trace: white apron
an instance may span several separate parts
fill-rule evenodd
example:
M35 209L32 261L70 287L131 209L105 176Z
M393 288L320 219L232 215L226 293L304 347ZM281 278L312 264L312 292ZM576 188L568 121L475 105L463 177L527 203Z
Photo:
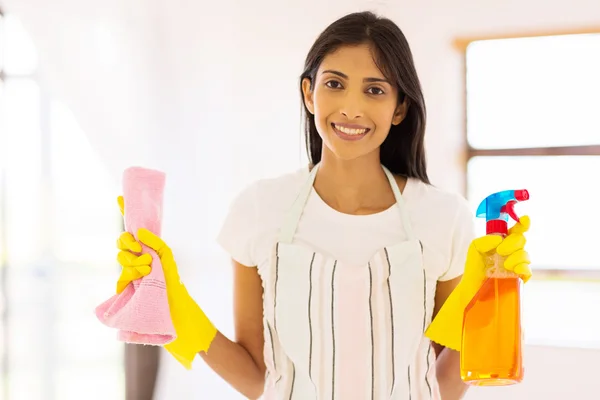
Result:
M434 369L435 357L429 341L423 334L430 321L433 305L427 302L426 275L423 265L422 245L414 235L400 191L392 174L384 168L395 196L399 213L402 219L407 240L378 250L367 265L355 265L342 262L293 242L294 236L305 205L310 195L319 165L313 168L285 219L273 255L270 269L263 278L264 293L265 359L267 371L264 400L431 400L440 398Z

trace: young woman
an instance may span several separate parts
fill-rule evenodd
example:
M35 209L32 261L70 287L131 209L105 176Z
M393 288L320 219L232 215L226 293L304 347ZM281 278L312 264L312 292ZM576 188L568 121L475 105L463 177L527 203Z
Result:
M172 253L162 240L142 229L137 237L158 252L165 270L172 313L186 318L174 317L179 338L165 348L188 367L197 352L224 379L247 398L310 400L431 399L459 400L466 390L459 373L459 353L433 344L424 332L461 279L474 234L472 215L465 199L429 184L424 150L425 104L409 46L401 30L391 21L366 12L347 15L332 24L320 35L309 52L300 81L310 165L295 172L272 179L258 181L243 190L233 203L217 240L233 258L235 301L235 340L230 340L218 332L180 283ZM134 279L148 272L149 255L139 256L140 246L127 232L118 240L125 279ZM529 276L523 239L504 253L516 253L511 267ZM473 266L481 264L480 252L469 252ZM493 238L488 250L500 244L502 238Z

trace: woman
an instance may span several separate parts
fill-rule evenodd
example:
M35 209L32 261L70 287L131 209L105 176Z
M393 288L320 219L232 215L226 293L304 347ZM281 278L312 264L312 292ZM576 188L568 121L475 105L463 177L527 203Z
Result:
M247 398L286 399L413 399L460 399L466 390L459 376L459 353L433 344L424 332L460 280L466 264L480 265L482 255L472 251L467 261L467 252L474 239L472 216L465 199L430 185L427 173L424 148L425 104L408 43L399 28L389 20L366 12L347 15L332 24L321 34L309 52L300 81L310 165L295 172L272 179L257 181L242 191L234 201L217 240L233 259L235 304L235 341L220 334L180 283L173 255L161 239L142 229L138 239L158 251L165 269L172 313L187 316L175 322L179 339L165 347L188 368L197 352L224 379ZM140 277L130 267L149 264L149 256L136 257L141 249L130 234L124 233L120 240L122 266L130 278ZM527 254L513 246L506 254L519 253L514 268L529 276ZM493 248L502 240L494 239Z

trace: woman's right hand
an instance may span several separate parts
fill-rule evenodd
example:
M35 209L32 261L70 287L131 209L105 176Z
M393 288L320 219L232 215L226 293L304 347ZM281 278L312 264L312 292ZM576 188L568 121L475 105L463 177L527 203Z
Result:
M149 274L151 270L152 255L148 254L140 254L142 250L140 243L136 241L132 234L128 232L123 232L117 240L117 245L119 252L117 255L117 261L122 267L121 274L117 282L117 293L120 294L131 282Z
M207 352L217 332L215 327L190 295L180 279L176 263L171 250L163 240L148 230L142 228L137 231L138 242L131 233L127 232L122 233L117 241L118 253L117 259L123 268L117 286L117 291L122 290L132 281L140 278L150 273L152 258L151 254L141 254L142 248L140 242L155 251L160 259L165 278L167 294L171 316L177 337L174 341L164 346L176 359L189 369L196 354L201 351ZM119 195L118 202L122 214L124 213L123 198Z

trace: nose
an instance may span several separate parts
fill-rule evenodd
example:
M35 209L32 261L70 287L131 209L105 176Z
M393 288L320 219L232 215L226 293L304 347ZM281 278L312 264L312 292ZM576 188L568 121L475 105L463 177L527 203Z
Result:
M349 120L357 119L363 117L363 112L356 108L345 106L340 112L343 116Z
M357 119L364 116L362 101L359 96L353 95L346 96L342 105L340 109L340 113L349 120Z
M341 113L346 119L351 120L357 119L361 117L362 117L362 113L358 112L350 111L343 110Z

